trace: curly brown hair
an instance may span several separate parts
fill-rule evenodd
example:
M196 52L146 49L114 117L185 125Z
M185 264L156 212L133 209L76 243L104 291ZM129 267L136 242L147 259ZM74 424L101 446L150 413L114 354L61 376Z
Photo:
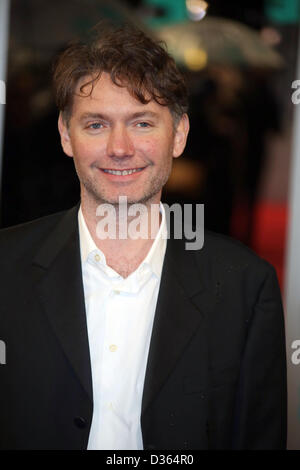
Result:
M80 80L88 78L80 87L81 96L90 96L93 90L93 85L100 77L102 72L109 73L113 84L127 87L129 93L142 103L146 104L153 99L161 105L168 106L176 124L182 115L187 112L188 104L187 90L184 78L176 66L174 59L169 55L162 42L151 38L139 29L131 25L124 25L119 28L106 23L100 23L93 30L89 40L70 44L58 57L54 66L53 80L56 103L63 116L64 121L68 123L71 116L73 100L76 88ZM89 93L84 93L84 88L90 84Z

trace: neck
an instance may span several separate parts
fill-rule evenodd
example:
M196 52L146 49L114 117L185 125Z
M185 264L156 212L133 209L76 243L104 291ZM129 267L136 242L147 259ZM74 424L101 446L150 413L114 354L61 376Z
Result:
M161 217L159 210L159 200L136 205L123 203L114 205L97 204L88 204L86 200L82 199L81 206L82 211L86 224L93 239L97 247L104 253L108 265L124 277L126 277L137 268L147 255L152 245L160 227Z

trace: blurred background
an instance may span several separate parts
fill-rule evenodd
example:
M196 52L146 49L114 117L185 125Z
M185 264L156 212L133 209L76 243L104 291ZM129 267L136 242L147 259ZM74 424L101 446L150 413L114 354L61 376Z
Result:
M104 17L116 23L132 22L152 35L164 40L185 75L190 92L190 110L191 130L184 156L176 160L172 174L164 192L164 202L205 203L205 228L237 238L275 266L282 290L284 287L290 202L293 147L295 143L295 120L296 106L292 103L293 81L300 78L297 66L300 7L300 0L210 0L108 0L0 0L0 5L11 4L7 13L8 33L5 118L2 139L2 171L0 219L3 228L71 207L79 201L79 187L72 160L65 156L61 148L57 128L57 111L54 105L51 84L51 65L56 55L68 41L86 34L87 30ZM298 422L300 418L300 387L295 392L297 403ZM295 316L299 333L300 298L295 304L299 314Z
M190 109L191 131L184 157L177 160L163 198L166 202L205 203L205 223L207 228L239 239L274 264L282 286L287 205L293 105L291 101L291 83L295 77L299 15L299 0L246 0L242 2L215 0L208 2L193 0L128 0L124 1L82 0L10 0L7 72L7 88L2 171L1 226L6 227L70 207L79 200L79 187L72 160L63 155L57 131L57 111L54 105L51 84L51 64L55 56L69 40L84 35L88 29L104 17L116 23L133 22L153 35L165 40L170 51L185 74L190 91Z

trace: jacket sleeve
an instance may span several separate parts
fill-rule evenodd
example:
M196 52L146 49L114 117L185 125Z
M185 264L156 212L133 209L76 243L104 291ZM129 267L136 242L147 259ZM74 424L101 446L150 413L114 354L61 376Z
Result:
M287 393L286 350L285 343L284 318L280 292L275 271L272 267L268 266L267 273L260 289L258 297L253 309L252 315L249 319L237 391L234 418L234 425L232 445L233 449L286 449Z

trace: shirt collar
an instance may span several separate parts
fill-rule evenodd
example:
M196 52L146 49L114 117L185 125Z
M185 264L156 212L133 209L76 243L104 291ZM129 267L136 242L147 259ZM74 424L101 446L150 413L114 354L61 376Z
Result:
M140 270L142 267L149 266L152 271L159 279L161 275L167 241L167 229L165 211L163 204L160 202L160 211L162 218L158 232L150 249L146 257L139 266L136 271ZM107 267L105 255L96 245L91 235L87 226L80 206L78 213L80 247L81 261L83 265L86 262L89 256L93 252L97 252L101 259L102 265L103 263Z

